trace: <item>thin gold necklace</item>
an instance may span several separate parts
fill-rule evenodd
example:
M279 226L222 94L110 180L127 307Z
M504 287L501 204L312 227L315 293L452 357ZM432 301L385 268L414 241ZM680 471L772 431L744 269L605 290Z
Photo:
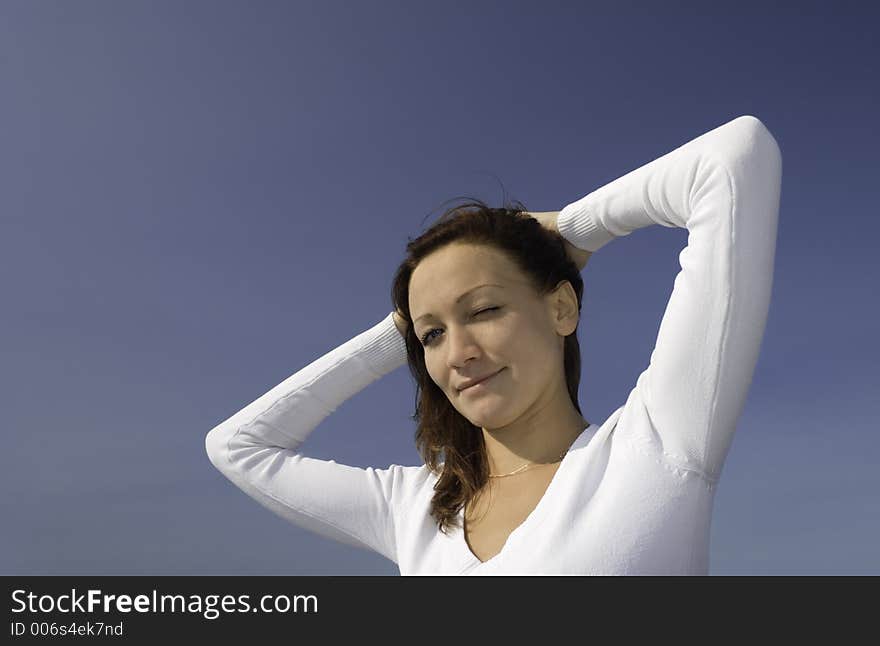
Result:
M540 466L548 464L552 464L563 459L570 450L571 444L568 449L560 455L557 459L552 462L546 463L526 463L512 472L505 474L489 474L488 478L497 478L510 476L536 466ZM579 432L572 444L577 441L585 430L587 430L592 425L587 421L587 426Z
M488 478L494 478L505 477L510 476L523 471L531 467L541 466L547 464L552 464L563 459L569 450L567 450L555 460L553 462L545 463L526 463L512 472L504 474L489 474Z

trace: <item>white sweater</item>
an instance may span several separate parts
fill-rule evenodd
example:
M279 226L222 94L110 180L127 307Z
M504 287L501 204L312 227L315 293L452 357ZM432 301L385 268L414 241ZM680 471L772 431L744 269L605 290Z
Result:
M453 574L508 574L695 575L708 573L710 524L715 490L752 379L766 323L771 292L781 185L781 149L759 119L744 115L710 131L565 206L558 216L558 232L575 246L595 252L614 239L651 224L688 228L688 244L679 254L680 265L649 362L625 400L601 425L592 424L573 443L535 509L510 535L499 554L482 563L468 548L461 527L442 534L428 511L436 478L425 465L363 468L307 457L296 449L343 401L407 361L404 342L389 315L298 371L207 433L206 450L213 465L246 494L292 523L330 539L377 552L397 564L402 575Z

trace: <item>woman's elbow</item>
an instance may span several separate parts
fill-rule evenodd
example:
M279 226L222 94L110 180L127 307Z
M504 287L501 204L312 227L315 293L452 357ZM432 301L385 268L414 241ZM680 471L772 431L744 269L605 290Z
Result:
M228 433L224 427L218 426L209 431L205 438L205 448L209 459L215 468L222 471L224 466L228 464Z

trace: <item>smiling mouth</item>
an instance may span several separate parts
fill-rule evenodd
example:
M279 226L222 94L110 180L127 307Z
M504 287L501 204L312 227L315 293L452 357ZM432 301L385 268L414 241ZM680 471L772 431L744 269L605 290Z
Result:
M505 369L503 368L496 372L490 375L478 382L477 382L459 390L460 393L471 389L487 382L502 372Z

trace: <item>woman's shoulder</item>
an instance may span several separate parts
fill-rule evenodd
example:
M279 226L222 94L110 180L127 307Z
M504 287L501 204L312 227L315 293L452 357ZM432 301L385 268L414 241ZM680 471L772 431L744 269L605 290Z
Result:
M434 473L426 464L414 465L392 464L381 470L385 475L392 489L399 493L418 494L423 493L425 489L432 490L439 475Z

